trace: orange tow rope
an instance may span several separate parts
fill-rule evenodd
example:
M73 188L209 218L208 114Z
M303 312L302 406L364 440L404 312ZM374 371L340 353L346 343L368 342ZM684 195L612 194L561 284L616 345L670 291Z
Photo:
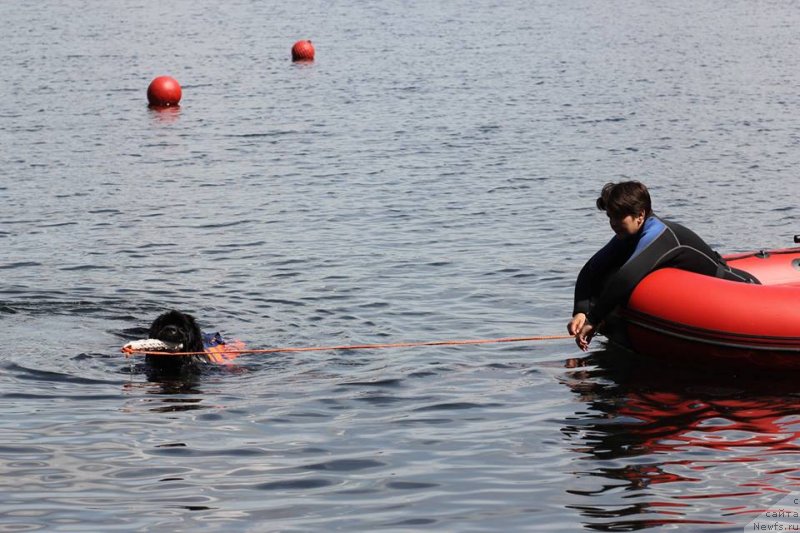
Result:
M538 341L571 339L572 335L549 335L547 336L511 337L488 339L460 340L409 342L382 344L339 345L335 346L303 347L283 347L264 349L243 349L219 350L218 353L233 356L245 354L263 354L318 351L353 350L397 348L427 346L470 345ZM207 355L208 352L170 352L127 349L123 348L126 358L136 354L145 355L168 356L203 355Z

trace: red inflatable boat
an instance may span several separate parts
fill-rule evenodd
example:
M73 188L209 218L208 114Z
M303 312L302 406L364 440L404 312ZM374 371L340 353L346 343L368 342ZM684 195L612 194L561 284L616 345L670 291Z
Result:
M728 362L777 369L800 368L800 247L725 256L729 266L749 272L760 281L761 285L734 282L670 268L656 270L643 279L635 289L627 305L621 312L627 338L624 343L638 353L673 360Z

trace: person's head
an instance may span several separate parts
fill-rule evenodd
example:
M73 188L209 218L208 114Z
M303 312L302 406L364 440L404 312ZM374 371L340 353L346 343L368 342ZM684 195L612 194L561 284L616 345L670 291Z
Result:
M612 229L619 238L624 238L638 232L644 222L652 213L650 196L646 187L638 181L628 181L616 183L607 183L603 188L600 196L596 202L597 208L606 212Z

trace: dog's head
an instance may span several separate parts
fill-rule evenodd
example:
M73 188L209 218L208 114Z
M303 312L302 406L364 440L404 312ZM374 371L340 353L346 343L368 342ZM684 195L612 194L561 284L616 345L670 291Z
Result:
M149 332L149 338L154 338L169 343L182 345L179 351L190 352L203 352L202 334L194 318L188 314L173 310L165 313L156 318L151 325Z
M150 327L148 334L149 338L157 339L171 344L182 345L175 351L186 352L203 352L204 348L201 331L194 318L190 315L179 311L173 310L162 314L154 320ZM201 355L177 356L146 356L146 362L152 366L162 370L181 370L198 362L207 360Z

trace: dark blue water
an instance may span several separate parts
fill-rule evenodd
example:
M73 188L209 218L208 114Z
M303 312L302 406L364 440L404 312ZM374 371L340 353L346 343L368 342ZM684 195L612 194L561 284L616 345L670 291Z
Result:
M256 348L561 334L571 311L572 282L583 261L612 235L593 201L605 181L636 178L649 184L658 214L688 224L722 252L789 246L798 224L800 13L791 1L735 2L382 2L90 2L57 0L33 3L0 2L0 89L0 322L3 338L0 360L0 531L326 531L330 530L555 531L626 531L666 526L688 531L740 531L759 511L798 488L798 386L795 376L754 376L641 365L596 343L587 357L570 341L475 346L241 356L235 366L176 381L155 381L118 351L160 312L172 307L193 313L203 326ZM168 73L184 85L182 106L166 113L147 109L144 93L151 78ZM314 64L289 62L291 43L307 38L318 48Z

